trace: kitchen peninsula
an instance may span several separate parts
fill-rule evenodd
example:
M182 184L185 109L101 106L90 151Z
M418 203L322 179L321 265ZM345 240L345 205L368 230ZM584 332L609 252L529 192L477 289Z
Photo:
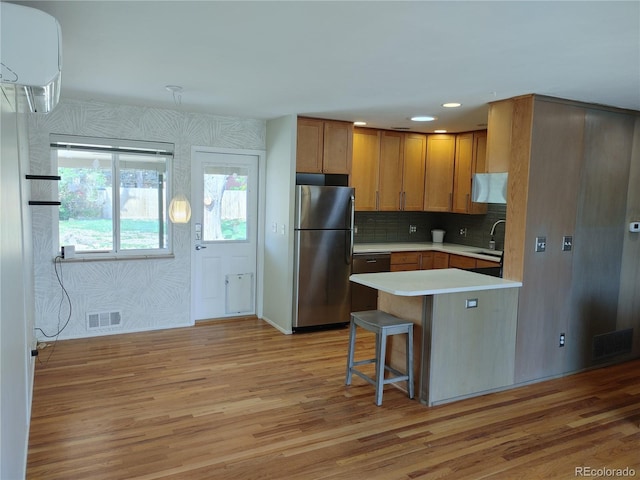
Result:
M378 309L404 319L413 321L415 325L414 346L414 368L420 401L431 406L506 388L514 383L515 345L518 292L523 283L452 268L445 269L353 274L350 281L379 290ZM405 358L405 340L390 338L390 356L387 360L393 367L401 369Z

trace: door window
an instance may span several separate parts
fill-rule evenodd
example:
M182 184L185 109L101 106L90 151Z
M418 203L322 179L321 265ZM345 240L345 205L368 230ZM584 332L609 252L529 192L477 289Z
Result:
M205 166L203 174L203 241L207 242L228 241L247 241L248 236L247 227L247 196L248 168L241 166Z

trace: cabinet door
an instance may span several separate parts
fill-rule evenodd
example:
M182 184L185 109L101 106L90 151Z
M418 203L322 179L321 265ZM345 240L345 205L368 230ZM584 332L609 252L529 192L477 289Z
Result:
M305 173L322 173L322 168L323 147L324 139L324 122L321 120L306 118L298 118L297 127L296 168L296 172Z
M487 131L482 131L474 132L474 146L473 157L472 172L471 191L473 188L473 174L478 173L487 173ZM481 203L471 202L469 213L474 214L486 214L488 209L487 203Z
M322 163L322 172L330 174L349 174L351 169L351 165L353 142L353 126L350 122L324 121L324 133Z
M433 269L442 269L449 268L449 253L435 251L433 254Z
M377 130L361 128L355 128L353 136L353 152L352 171L350 177L350 185L355 188L355 211L373 211L377 210L377 201L379 177L380 143L380 132Z
M453 190L453 204L452 211L456 213L469 213L471 201L470 197L471 191L471 180L472 170L473 150L474 144L473 133L464 133L456 136Z
M400 199L402 187L403 151L403 132L382 131L381 136L380 162L379 203L378 210L395 211L400 210Z
M427 139L424 210L427 211L438 211L445 212L451 210L454 166L455 140L455 135L439 134L434 135L429 135Z
M420 269L424 270L428 270L433 269L434 262L433 258L433 252L431 251L426 251L421 253L420 264Z
M390 271L409 271L418 270L420 266L420 252L394 252L391 254L390 265Z
M418 134L405 134L404 139L403 175L402 186L402 210L419 211L423 210L424 196L424 182L425 168L426 146L426 135Z
M449 254L449 268L469 269L476 268L476 259L474 258L461 255Z

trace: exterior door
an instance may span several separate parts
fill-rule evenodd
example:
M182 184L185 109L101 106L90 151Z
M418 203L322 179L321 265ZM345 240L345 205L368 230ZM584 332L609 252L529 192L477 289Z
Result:
M194 149L192 156L192 277L192 317L196 320L255 314L256 305L258 202L258 170L259 155L228 152L209 151Z

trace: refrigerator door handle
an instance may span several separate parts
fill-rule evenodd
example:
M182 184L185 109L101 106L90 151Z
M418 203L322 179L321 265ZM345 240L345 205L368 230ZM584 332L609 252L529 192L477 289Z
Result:
M354 230L355 208L355 196L352 194L350 197L350 218L349 241L349 248L347 249L348 255L348 259L347 257L346 262L349 266L352 262L354 247Z

